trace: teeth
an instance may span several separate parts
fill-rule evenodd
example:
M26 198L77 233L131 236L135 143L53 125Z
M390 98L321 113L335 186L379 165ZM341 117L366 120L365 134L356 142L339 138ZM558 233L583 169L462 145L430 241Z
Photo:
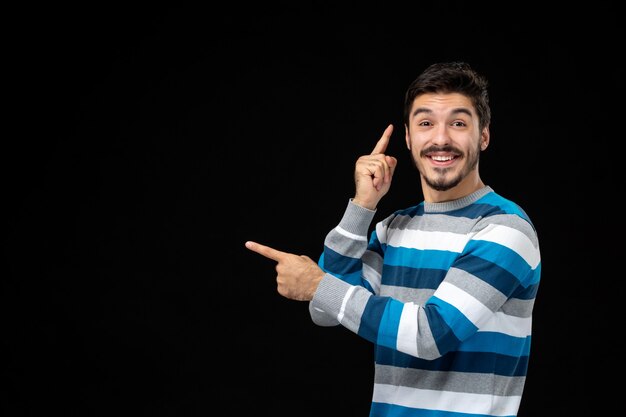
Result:
M442 162L451 160L454 158L451 156L432 156L432 159L436 161Z

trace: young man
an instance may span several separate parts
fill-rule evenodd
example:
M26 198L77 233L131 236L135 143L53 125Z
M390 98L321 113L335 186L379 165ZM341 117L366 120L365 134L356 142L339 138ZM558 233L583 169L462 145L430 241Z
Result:
M277 262L277 289L280 294L290 299L308 301L312 321L321 326L341 325L375 344L375 378L370 416L517 416L525 381L531 342L531 321L534 302L540 279L541 261L537 234L529 218L519 206L498 194L481 180L479 173L479 154L490 144L490 111L486 80L464 62L431 64L409 87L406 93L404 115L406 145L420 174L424 201L414 206L396 211L377 224L368 241L367 234L378 203L389 190L397 160L385 153L393 128L388 127L370 154L359 157L355 166L355 195L349 202L339 224L326 236L323 253L318 263L306 257L280 251L255 242L246 242L247 248Z

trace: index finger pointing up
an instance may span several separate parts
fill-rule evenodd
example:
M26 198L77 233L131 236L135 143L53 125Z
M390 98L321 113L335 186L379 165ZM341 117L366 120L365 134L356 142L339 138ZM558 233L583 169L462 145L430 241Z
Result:
M389 143L390 138L393 131L393 126L391 123L385 130L375 146L375 147L371 153L371 155L384 153Z
M245 242L246 249L247 248L261 255L278 262L283 259L283 258L287 253L272 248L252 241Z

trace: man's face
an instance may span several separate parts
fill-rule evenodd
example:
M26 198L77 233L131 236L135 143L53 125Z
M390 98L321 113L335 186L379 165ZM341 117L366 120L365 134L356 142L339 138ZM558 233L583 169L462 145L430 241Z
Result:
M487 127L480 132L478 116L469 98L456 92L449 94L425 94L417 97L413 103L406 132L406 142L414 163L421 175L424 183L429 187L437 191L446 191L458 185L469 175L478 169L479 152L487 146L489 139L489 133Z

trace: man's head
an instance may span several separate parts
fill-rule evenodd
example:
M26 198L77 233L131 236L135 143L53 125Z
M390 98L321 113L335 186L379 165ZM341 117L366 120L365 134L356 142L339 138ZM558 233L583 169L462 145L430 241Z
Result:
M408 88L406 93L404 115L407 146L411 153L413 161L420 173L426 200L437 201L458 198L468 194L483 186L478 173L479 152L488 146L490 137L489 126L491 117L487 89L487 81L465 63L454 62L433 64L424 71Z

